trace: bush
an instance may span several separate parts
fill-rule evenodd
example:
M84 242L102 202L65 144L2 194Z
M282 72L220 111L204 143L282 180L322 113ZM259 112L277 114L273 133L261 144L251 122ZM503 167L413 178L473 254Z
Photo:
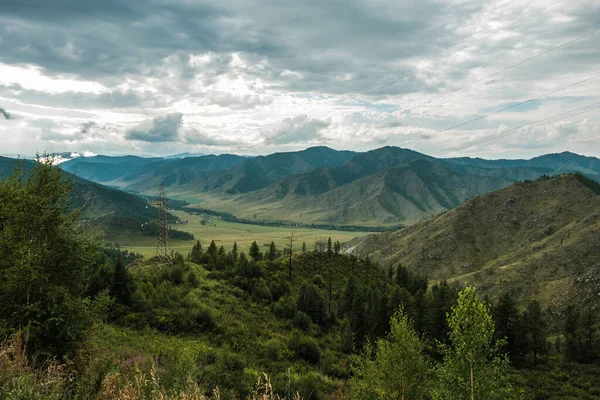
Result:
M310 337L296 335L291 338L289 345L289 348L295 352L299 357L308 362L312 364L319 364L321 357L321 351L318 344L314 338Z
M251 293L256 300L261 301L263 300L269 303L272 301L272 297L271 292L264 279L261 278L254 282L253 287L252 285Z
M309 329L312 323L310 316L305 313L301 311L297 311L294 316L293 321L292 320L294 327L295 327L304 331L310 330Z
M325 310L325 301L318 287L313 284L304 284L300 289L297 301L297 309L304 312L310 316L313 322L321 325L326 322L327 316Z
M296 311L296 304L293 299L289 296L284 296L279 299L278 302L272 305L272 309L274 314L281 318L294 318Z

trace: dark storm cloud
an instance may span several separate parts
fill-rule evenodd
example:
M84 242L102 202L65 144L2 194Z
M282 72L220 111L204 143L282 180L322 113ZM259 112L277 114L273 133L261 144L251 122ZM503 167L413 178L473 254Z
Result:
M182 124L182 113L174 113L154 118L150 121L146 121L139 125L127 131L125 137L126 139L131 140L149 142L171 142L179 140L179 130Z
M42 66L47 74L71 73L84 78L110 82L128 74L162 74L157 67L168 55L213 52L220 54L241 52L251 61L269 60L269 67L251 70L258 76L279 80L286 90L340 93L363 91L410 71L410 66L398 66L397 61L407 57L417 57L433 53L456 39L454 33L446 30L448 20L458 22L482 4L457 4L436 0L412 0L387 4L342 1L264 2L233 1L226 3L179 2L139 1L91 1L63 0L55 1L9 0L0 4L0 61L13 64L30 63ZM280 75L287 70L301 73L302 79ZM352 74L351 83L339 79L346 74ZM399 85L394 90L411 90L409 81L406 89ZM188 70L182 78L191 78L194 74Z

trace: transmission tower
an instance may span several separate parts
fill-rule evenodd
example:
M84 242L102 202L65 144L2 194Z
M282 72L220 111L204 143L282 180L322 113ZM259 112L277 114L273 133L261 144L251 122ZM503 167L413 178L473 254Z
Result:
M168 219L168 203L166 195L166 191L162 182L160 184L157 200L154 203L158 210L157 223L158 234L157 257L162 261L168 261L171 257L171 253L169 247L169 241L168 234L169 230Z

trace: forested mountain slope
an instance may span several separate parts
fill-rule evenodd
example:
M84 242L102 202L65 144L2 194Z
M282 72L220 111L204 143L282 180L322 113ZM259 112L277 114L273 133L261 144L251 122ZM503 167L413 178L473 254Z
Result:
M516 183L504 189L475 198L443 214L395 232L368 236L349 243L349 247L386 264L401 263L433 279L448 279L474 284L484 292L493 296L512 289L522 298L535 298L546 304L566 304L575 299L579 302L590 300L599 301L600 243L600 185L584 176L570 174L552 178L543 178L534 182Z

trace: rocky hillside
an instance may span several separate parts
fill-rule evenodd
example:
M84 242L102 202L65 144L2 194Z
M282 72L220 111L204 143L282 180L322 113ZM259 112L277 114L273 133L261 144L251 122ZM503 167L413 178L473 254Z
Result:
M367 254L386 265L401 263L436 280L447 279L474 284L493 298L510 289L522 298L535 298L548 305L563 305L573 301L600 300L600 184L580 175L569 174L553 178L543 178L533 182L516 183L506 188L472 199L449 211L396 232L373 235L350 242L346 251L355 250Z

